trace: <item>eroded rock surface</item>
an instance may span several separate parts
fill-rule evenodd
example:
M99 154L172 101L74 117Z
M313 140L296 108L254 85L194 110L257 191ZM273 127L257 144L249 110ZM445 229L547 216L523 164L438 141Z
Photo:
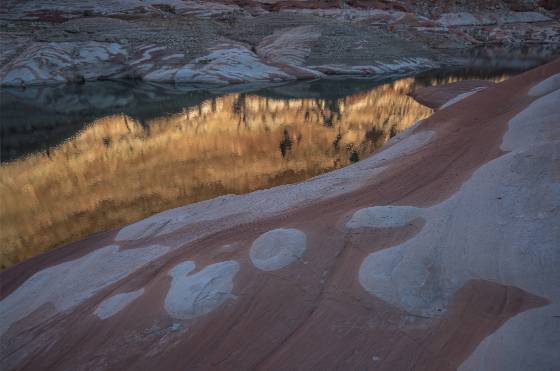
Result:
M533 44L551 45L554 51L560 42L560 25L553 9L540 7L533 1L521 8L509 1L495 1L491 4L482 4L417 1L410 4L375 1L328 2L290 1L186 1L176 0L144 1L136 0L100 2L84 1L6 0L0 8L2 43L9 47L0 48L0 86L20 86L128 78L153 81L225 84L258 81L279 81L316 78L329 74L375 75L403 73L465 63L453 51L486 44L512 45Z
M237 196L231 195L171 210L117 230L101 233L1 271L2 361L6 369L39 370L93 369L110 370L160 369L169 370L188 369L337 370L343 369L408 370L497 370L556 369L560 362L556 349L560 338L557 316L559 301L559 180L558 91L554 77L560 72L559 60L472 94L426 118L409 131L395 137L385 149L353 165L303 182Z
M119 281L151 261L166 253L169 249L164 246L148 246L137 249L122 251L117 244L100 248L78 259L62 263L37 272L23 283L13 292L0 302L1 324L0 335L4 334L14 323L29 315L46 304L52 305L56 312L63 312L73 308L99 291L115 282ZM47 318L53 315L52 311L48 311Z

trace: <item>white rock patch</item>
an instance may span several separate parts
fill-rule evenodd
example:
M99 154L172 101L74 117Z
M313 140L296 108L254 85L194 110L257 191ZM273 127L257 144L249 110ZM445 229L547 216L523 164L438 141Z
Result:
M542 22L552 20L548 17L538 12L526 11L528 12L511 12L499 15L489 14L475 14L468 12L463 12L443 13L437 20L437 22L445 26L457 26L480 25L487 25L507 23L530 22Z
M126 306L139 297L144 293L144 289L143 288L130 292L117 294L103 301L97 308L94 313L94 314L101 319L105 319L110 317L117 313L126 307Z
M276 229L265 233L258 237L253 243L250 252L250 257L252 262L258 269L266 271L273 271L284 267L299 259L304 253L306 249L306 235L302 232L296 229Z
M455 104L464 99L474 94L487 88L488 87L478 87L466 92L462 93L449 100L440 107L439 109L443 109Z
M496 331L483 340L475 350L463 363L457 370L462 371L487 371L500 370L515 371L538 370L556 370L560 362L560 353L558 349L560 329L560 320L556 317L560 311L560 305L556 304L530 310L520 313L508 321Z
M423 147L431 141L434 135L434 132L429 130L424 130L410 135L411 131L408 131L414 127L414 126L407 130L402 138L397 138L394 144L383 148L378 154L378 158L387 161L392 160L404 154L414 153L418 149Z
M394 73L402 73L416 71L438 67L438 64L431 60L426 58L398 58L391 63L377 62L372 62L372 64L366 65L358 65L358 66L342 64L329 64L314 66L310 66L309 68L328 74L355 75L361 76L373 74Z
M402 227L407 225L421 214L421 209L409 206L392 206L378 206L360 209L354 213L351 219L347 222L346 227L350 229L363 228L381 228Z
M120 280L166 253L170 249L165 246L155 245L121 251L117 245L110 245L92 252L78 259L62 263L42 270L36 273L28 279L13 292L0 302L0 336L14 323L24 318L45 304L49 303L53 305L58 312L64 312L76 306L104 288Z
M553 75L532 87L529 91L529 96L541 96L549 93L556 90L560 89L560 73Z
M165 300L165 308L172 317L182 319L192 319L206 314L212 311L229 299L234 298L232 294L233 286L233 279L239 269L239 264L235 261L227 261L210 265L195 274L187 275L195 269L195 264L191 261L186 261L175 266L169 273L172 278L171 286Z
M558 109L558 105L560 101L560 88L541 97L533 102L524 110L511 119L508 125L509 130L505 134L501 145L501 149L509 151L516 150L529 147L536 144L548 142L551 140L560 140L560 114Z

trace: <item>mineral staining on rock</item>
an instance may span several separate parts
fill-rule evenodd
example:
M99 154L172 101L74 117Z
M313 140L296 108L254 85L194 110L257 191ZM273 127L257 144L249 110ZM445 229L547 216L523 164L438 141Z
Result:
M250 258L254 265L259 269L265 271L271 271L280 269L290 264L299 259L305 253L307 242L306 234L296 229L275 229L261 235L253 242L250 252Z
M139 297L144 293L144 287L139 289L131 292L121 293L115 295L103 301L95 310L94 314L101 319L106 319L114 315L123 309L129 304Z
M165 299L165 308L169 315L175 318L182 319L193 319L209 313L217 308L225 302L235 297L232 293L233 287L233 280L239 269L239 264L235 261L228 261L212 264L205 267L197 273L190 274L195 268L194 262L190 261L186 261L175 266L169 273L172 279L170 288Z

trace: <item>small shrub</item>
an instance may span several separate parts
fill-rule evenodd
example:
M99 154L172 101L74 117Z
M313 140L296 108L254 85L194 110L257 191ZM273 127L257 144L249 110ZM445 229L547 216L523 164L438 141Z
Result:
M356 150L352 150L349 160L353 163L358 162L359 160L359 155L357 151Z

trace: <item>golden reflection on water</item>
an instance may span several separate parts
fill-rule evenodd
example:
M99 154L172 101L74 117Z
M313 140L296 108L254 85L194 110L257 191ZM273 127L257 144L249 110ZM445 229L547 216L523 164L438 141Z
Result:
M0 264L4 268L68 241L76 240L92 233L124 225L167 209L229 193L240 194L281 184L294 183L345 165L362 158L381 146L393 135L404 130L416 121L430 115L432 111L407 96L414 84L414 78L408 78L379 86L370 91L335 100L311 99L275 99L249 94L233 94L211 99L177 114L165 115L142 124L125 115L114 115L97 119L72 138L47 152L38 153L4 164L0 168L0 198L2 206L0 220L1 238Z

